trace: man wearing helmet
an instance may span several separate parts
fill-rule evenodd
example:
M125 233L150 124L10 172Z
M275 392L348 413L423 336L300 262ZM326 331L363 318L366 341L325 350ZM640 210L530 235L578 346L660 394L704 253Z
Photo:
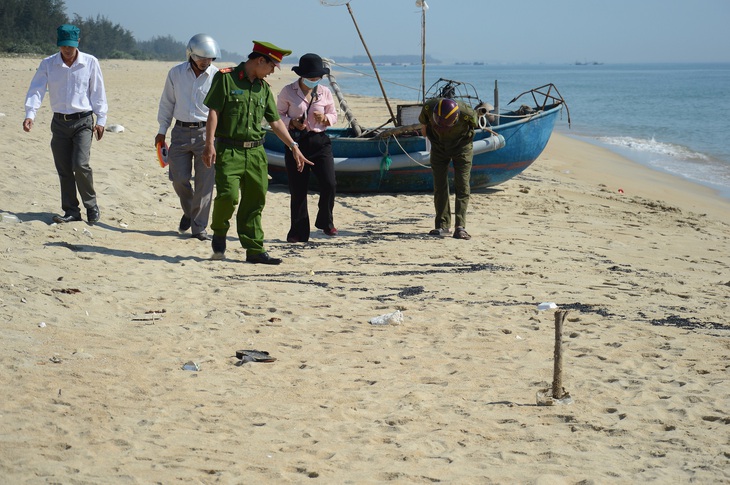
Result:
M454 173L455 203L455 223L454 238L467 240L471 238L466 229L466 215L470 194L470 174L473 156L473 137L477 124L475 111L466 103L447 98L432 98L425 103L419 117L423 135L427 137L431 144L430 160L434 181L435 228L428 234L439 235L450 232L451 217L448 175L449 165L453 161Z
M191 229L192 237L205 241L211 239L206 230L209 219L216 170L205 165L203 161L203 153L206 137L206 123L209 109L204 103L215 73L219 70L211 63L220 56L219 46L211 36L204 34L197 34L190 39L187 46L187 61L176 65L169 71L160 101L158 112L159 131L155 138L155 145L164 144L167 131L175 117L168 157L169 177L179 198L183 213L178 229L181 234Z

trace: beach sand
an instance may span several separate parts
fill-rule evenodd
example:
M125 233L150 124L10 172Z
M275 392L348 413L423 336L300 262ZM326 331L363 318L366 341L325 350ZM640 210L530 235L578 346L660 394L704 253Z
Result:
M7 151L0 169L0 210L17 215L23 223L0 222L0 317L3 326L0 359L0 483L536 483L728 483L730 479L730 325L730 204L706 189L640 166L598 147L555 133L541 157L521 175L500 186L473 192L467 218L471 241L426 236L434 224L431 194L338 195L335 208L336 238L315 231L309 244L286 244L290 201L285 187L271 186L263 216L268 251L285 261L279 266L249 265L232 229L225 261L212 261L210 245L175 232L182 212L165 170L158 167L153 146L158 101L170 63L102 60L110 108L108 123L123 125L124 133L108 133L92 147L92 163L102 222L53 225L51 216L60 212L60 191L50 151L50 106L46 99L31 133L22 132L24 95L40 59L1 59L0 133ZM535 393L552 386L555 310L538 311L540 302L553 302L568 313L563 330L563 384L574 403L537 407ZM375 127L378 102L356 97L349 102L362 124ZM241 363L234 355L240 348L267 351L276 361ZM404 315L401 325L370 325L371 318L398 310ZM276 91L295 78L288 66L269 78ZM189 360L199 365L199 371L182 370ZM310 195L310 215L314 216L317 194Z

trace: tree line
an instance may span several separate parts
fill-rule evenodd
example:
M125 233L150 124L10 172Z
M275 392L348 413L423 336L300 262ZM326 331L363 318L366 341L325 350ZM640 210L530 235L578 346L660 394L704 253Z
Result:
M56 43L56 30L59 25L69 23L77 26L81 31L80 50L102 59L128 59L173 61L185 59L186 42L177 41L171 35L155 37L146 41L138 41L130 31L102 16L83 18L76 14L71 19L67 15L64 0L1 0L0 5L0 53L49 55L58 51ZM238 54L222 50L221 61L239 61L242 57Z

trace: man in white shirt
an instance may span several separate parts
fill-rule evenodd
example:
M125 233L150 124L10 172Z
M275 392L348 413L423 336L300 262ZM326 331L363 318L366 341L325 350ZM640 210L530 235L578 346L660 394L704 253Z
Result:
M171 133L171 142L167 158L169 169L169 177L179 198L183 213L178 229L181 234L191 229L191 237L204 241L211 240L206 230L208 224L215 178L215 169L204 164L202 156L206 137L206 122L209 110L204 103L214 75L219 70L211 63L221 54L216 40L205 34L197 34L191 38L187 46L187 61L175 66L169 71L159 105L158 114L159 131L155 138L155 145L164 144L167 131L175 117L175 123Z
M65 24L57 28L57 43L60 52L42 60L27 93L25 105L26 116L23 122L24 131L29 132L32 128L37 111L40 107L47 90L53 114L51 148L60 182L63 216L56 215L52 218L57 224L81 220L81 213L77 196L77 189L87 213L87 221L92 224L99 221L100 213L93 184L93 176L89 161L93 134L99 140L103 137L108 109L103 79L98 60L93 56L78 51L80 31L76 26ZM92 115L96 115L96 125Z

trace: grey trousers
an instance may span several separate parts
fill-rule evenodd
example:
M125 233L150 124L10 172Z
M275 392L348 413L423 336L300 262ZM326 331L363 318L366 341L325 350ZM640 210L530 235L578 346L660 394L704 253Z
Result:
M93 174L89 163L93 132L93 116L89 116L76 120L65 121L54 115L51 125L52 138L51 143L51 148L60 182L62 210L65 216L73 216L80 217L79 201L77 197L77 189L84 206L88 210L97 208L96 194L93 185Z
M208 225L212 200L212 196L215 180L215 167L209 168L205 166L202 155L205 143L205 127L197 128L186 128L174 125L171 134L171 142L168 154L169 177L178 196L184 214L191 219L191 231L193 235L205 231Z

